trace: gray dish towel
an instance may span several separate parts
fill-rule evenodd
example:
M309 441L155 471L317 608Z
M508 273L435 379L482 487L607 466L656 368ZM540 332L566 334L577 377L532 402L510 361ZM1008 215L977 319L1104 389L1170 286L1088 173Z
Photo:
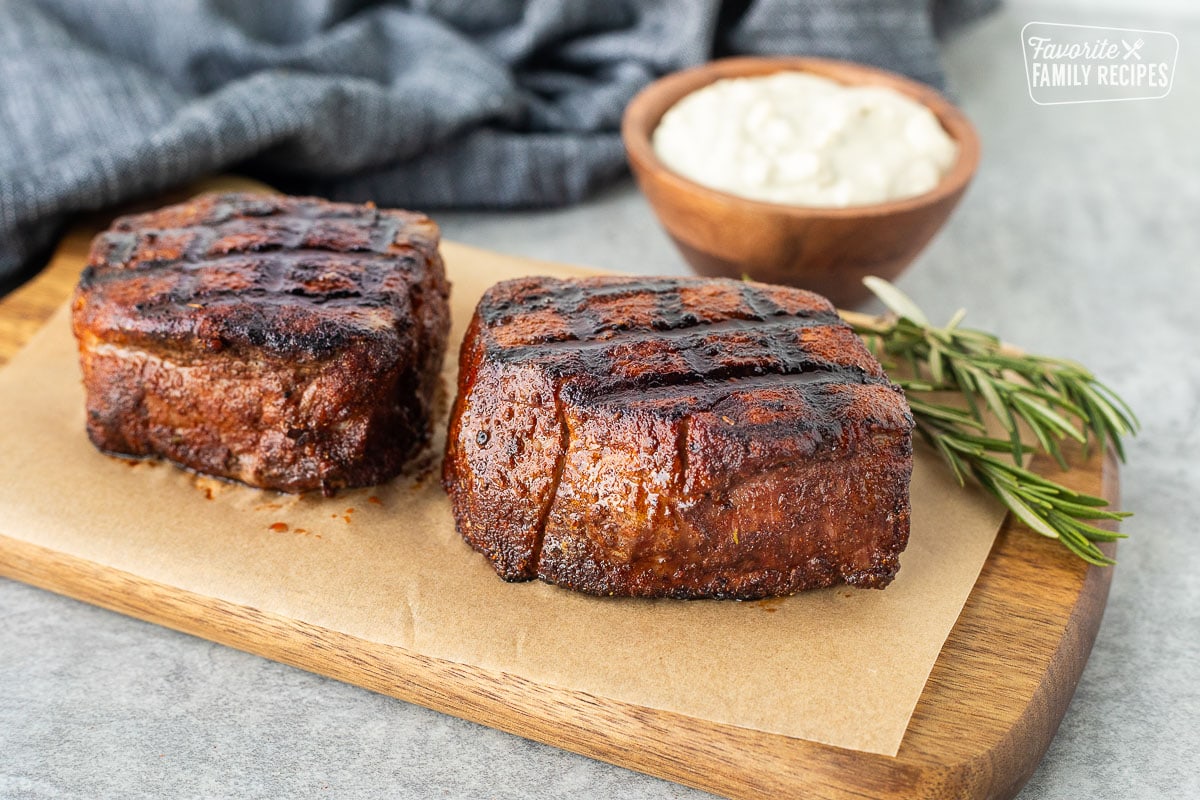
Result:
M633 94L658 75L729 53L824 55L872 63L936 84L942 83L934 32L985 11L995 0L630 0L420 0L386 3L352 0L0 0L0 284L37 264L71 212L99 209L229 168L262 177L290 191L409 207L528 207L574 202L623 171L625 162L617 131L622 110Z

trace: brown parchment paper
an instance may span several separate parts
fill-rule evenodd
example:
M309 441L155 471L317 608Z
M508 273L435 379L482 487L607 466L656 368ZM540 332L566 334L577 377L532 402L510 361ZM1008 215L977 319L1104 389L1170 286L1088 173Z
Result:
M912 536L896 581L884 591L837 588L757 603L596 599L541 584L506 584L457 535L437 476L443 437L440 429L420 476L399 478L386 486L340 493L336 498L280 495L199 477L162 463L121 461L98 453L84 435L83 394L65 307L0 374L0 533L182 589L289 617L369 640L546 684L691 716L872 753L895 755L923 686L984 562L1003 517L1003 510L980 492L960 489L933 455L919 448L912 483ZM444 247L453 287L454 331L444 379L452 392L459 340L481 292L494 281L525 274L572 274L574 269L515 259L448 243Z

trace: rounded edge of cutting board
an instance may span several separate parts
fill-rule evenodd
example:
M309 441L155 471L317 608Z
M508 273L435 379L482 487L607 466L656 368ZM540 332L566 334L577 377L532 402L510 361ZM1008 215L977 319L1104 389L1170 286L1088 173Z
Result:
M1036 766L1064 714L1096 633L1111 572L1054 563L1057 550L1030 553L1031 535L1006 525L926 685L898 756L891 757L848 750L631 705L423 656L160 584L0 535L0 572L10 577L109 609L571 751L731 797L912 798L1008 797L1016 792ZM1030 603L1010 582L1038 577L1058 580L1064 567L1078 582L1063 577L1063 595L1076 587L1075 601L1052 609ZM1014 643L1019 620L1026 643L1017 657L1002 661L979 641ZM1030 638L1027 622L1036 622L1041 634ZM1115 491L1115 472L1105 471L1109 488ZM1048 568L1030 557L1050 560ZM989 704L972 703L985 694Z
M897 757L869 754L720 724L539 685L515 677L428 658L183 591L0 536L0 573L17 580L568 750L728 796L889 797L1006 797L1015 794L1035 769L1063 717L1092 646L1107 597L1112 570L1087 566L1050 540L1040 538L1008 518L919 700ZM67 236L45 272L0 302L0 363L6 362L71 293L96 226L84 225ZM1075 449L1072 471L1060 474L1051 462L1037 462L1034 467L1073 487L1117 501L1117 467L1111 454L1085 456ZM236 187L231 181L216 180L188 191Z

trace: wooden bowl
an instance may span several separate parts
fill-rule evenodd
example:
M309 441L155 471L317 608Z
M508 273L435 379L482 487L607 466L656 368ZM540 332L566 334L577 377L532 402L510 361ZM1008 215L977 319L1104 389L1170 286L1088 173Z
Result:
M814 58L745 58L722 59L666 76L647 87L632 100L623 116L622 135L634 176L662 224L687 261L699 274L739 278L746 276L764 282L793 285L818 291L840 306L858 305L870 295L861 282L869 274L892 280L901 273L926 246L957 205L979 162L979 137L966 117L932 88L898 75L851 62ZM719 79L762 75L792 69L820 75L847 85L873 85L891 88L927 106L959 146L958 160L935 188L919 196L876 204L836 208L804 207L751 200L703 186L670 170L654 153L650 138L665 112L684 96Z

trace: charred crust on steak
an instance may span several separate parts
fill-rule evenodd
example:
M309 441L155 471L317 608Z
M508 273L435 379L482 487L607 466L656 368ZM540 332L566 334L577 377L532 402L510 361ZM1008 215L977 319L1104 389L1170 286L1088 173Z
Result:
M118 219L94 240L73 301L73 327L79 342L88 406L88 435L101 450L133 456L160 455L195 470L286 492L376 484L393 476L430 435L432 399L449 332L448 285L438 250L438 227L423 214L283 195L206 194L186 203Z
M801 290L728 280L607 277L575 280L532 278L501 283L484 293L463 343L457 397L451 419L443 477L460 532L507 580L541 579L594 595L756 598L839 583L882 588L894 577L908 536L912 417L902 394L826 299Z

